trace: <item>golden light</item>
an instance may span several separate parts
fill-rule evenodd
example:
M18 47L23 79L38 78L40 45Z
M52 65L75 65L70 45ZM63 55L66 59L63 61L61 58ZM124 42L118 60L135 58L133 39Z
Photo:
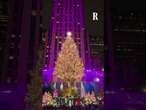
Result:
M74 41L72 37L72 33L71 32L67 32L67 36L63 44L62 43L61 52L60 50L59 55L56 61L55 65L54 76L58 77L59 78L63 81L70 82L74 82L72 81L79 80L80 82L82 75L83 77L83 65L79 56L79 52L75 42ZM55 78L54 79L55 81Z
M72 33L71 32L67 32L67 36L72 36Z

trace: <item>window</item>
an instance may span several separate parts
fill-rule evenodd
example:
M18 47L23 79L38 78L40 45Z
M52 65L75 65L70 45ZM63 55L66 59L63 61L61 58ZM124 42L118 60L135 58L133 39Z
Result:
M14 56L9 56L9 59L12 60L14 59Z
M66 0L66 6L65 8L67 11L68 7L68 0Z
M17 36L14 34L12 34L11 37L14 38Z
M37 0L32 0L32 9L35 9L36 11L37 7Z

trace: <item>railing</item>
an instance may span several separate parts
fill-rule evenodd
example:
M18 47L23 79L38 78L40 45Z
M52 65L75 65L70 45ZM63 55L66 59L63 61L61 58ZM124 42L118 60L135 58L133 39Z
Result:
M97 105L91 104L89 105L84 105L86 106L80 105L75 105L70 107L68 106L62 105L64 106L57 107L49 106L45 106L44 105L43 110L103 110L96 104Z

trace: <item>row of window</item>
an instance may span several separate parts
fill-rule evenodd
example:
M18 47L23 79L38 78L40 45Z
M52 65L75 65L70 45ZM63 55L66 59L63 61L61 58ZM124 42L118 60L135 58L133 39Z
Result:
M58 3L57 6L57 12L59 12L64 9L64 10L68 10L69 7L69 10L73 10L71 9L75 10L77 7L77 9L81 6L78 4L71 4L68 8L67 5L68 5L67 3L65 9L63 5L64 4ZM61 10L60 11L60 9L61 9Z
M77 31L80 32L80 28L81 26L76 24L72 25L74 24L68 23L63 23L65 24L61 23L56 23L56 29L60 29L65 28L66 31L66 28L69 28L71 31L73 28L74 25L74 30L76 33Z
M68 17L70 21L73 21L73 18L75 22L80 20L80 9L79 8L75 8L74 10L69 9L71 10L60 8L62 7L58 7L57 10L57 12L56 12L58 16L56 17L58 21L60 18L60 21L62 21L64 16L64 20L67 21L68 19ZM70 16L71 17L69 17L69 16Z
M63 37L64 37L62 32L60 31L56 31L56 38ZM74 32L73 36L77 39L80 39L80 33L76 32L78 33ZM66 30L65 32L67 32Z
M57 13L56 16L56 20L60 22L65 22L63 21L68 22L73 22L77 23L80 22L80 16L79 12L76 16L76 12L74 15L70 15L66 14L64 15L60 13ZM51 18L54 19L54 17Z

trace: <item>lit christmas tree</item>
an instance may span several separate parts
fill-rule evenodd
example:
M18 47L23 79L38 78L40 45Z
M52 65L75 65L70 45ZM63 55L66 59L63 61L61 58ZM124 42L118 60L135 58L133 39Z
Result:
M74 81L80 81L83 75L83 64L80 58L78 49L76 45L76 44L71 36L72 36L71 32L69 32L68 31L67 36L63 44L62 45L60 53L58 55L57 62L56 60L56 65L54 71L54 77L60 78L62 81L67 82L70 84L73 84Z

